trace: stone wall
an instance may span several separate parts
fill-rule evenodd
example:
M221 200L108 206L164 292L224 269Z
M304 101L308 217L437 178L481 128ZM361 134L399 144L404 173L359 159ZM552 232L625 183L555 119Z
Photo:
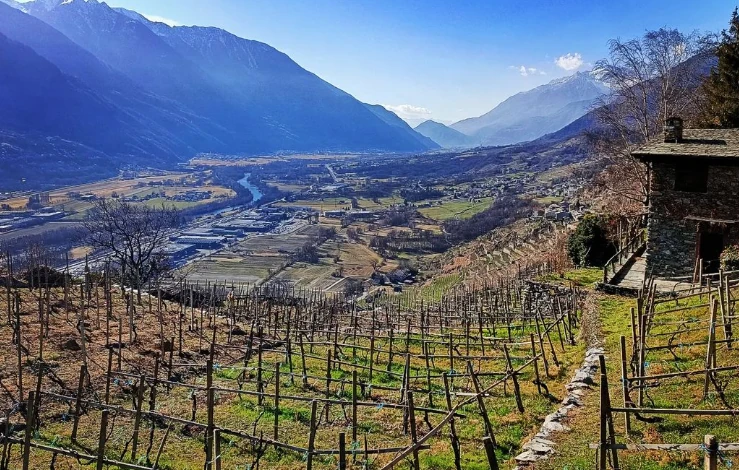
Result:
M648 238L645 256L647 268L647 273L659 277L668 277L689 275L693 273L695 254L695 245L697 237L697 224L681 220L677 220L651 215L648 222Z
M726 233L726 244L739 243L739 228L732 224L712 224L691 219L696 217L729 220L739 220L739 167L726 165L710 165L708 171L708 189L706 193L674 191L675 175L675 164L654 161L651 176L651 186L646 257L647 272L657 276L683 276L692 275L695 261L697 234L700 229Z

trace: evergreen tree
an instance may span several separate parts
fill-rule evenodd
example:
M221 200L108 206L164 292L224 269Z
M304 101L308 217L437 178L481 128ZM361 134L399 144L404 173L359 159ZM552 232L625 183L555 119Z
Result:
M576 266L580 267L593 266L603 266L608 259L615 254L616 250L614 244L608 240L606 233L607 220L603 217L592 214L588 214L582 218L576 229L570 236L567 242L567 251L570 258Z
M736 8L732 15L729 29L723 31L721 40L717 47L716 52L718 63L713 69L705 81L702 88L705 103L701 121L703 126L723 128L739 128L739 14Z

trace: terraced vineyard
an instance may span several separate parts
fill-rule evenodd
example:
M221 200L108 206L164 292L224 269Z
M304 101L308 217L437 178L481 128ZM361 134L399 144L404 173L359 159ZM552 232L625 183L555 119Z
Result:
M581 297L576 289L533 283L517 277L475 290L447 290L436 302L384 295L355 302L313 291L225 284L180 284L151 292L140 306L105 276L74 280L58 276L56 287L39 278L32 287L7 275L2 302L8 309L0 340L10 353L4 356L2 385L8 418L3 462L7 468L77 468L79 464L136 469L149 468L390 468L410 464L427 468L508 468L527 437L535 434L543 417L557 407L564 384L581 357L582 346L577 344Z

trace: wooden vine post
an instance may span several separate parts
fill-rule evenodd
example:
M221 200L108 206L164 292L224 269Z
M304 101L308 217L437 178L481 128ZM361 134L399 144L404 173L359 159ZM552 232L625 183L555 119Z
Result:
M626 351L626 341L625 336L621 335L620 340L621 364L621 376L623 399L623 403L625 408L632 405L631 401L629 398L629 390L628 369ZM624 413L625 427L625 431L628 437L631 431L630 413L626 412Z
M705 449L704 452L704 470L718 470L718 454L719 446L715 436L711 435L704 436L704 441L703 445Z
M278 362L275 366L275 372L274 376L275 380L274 412L273 434L273 438L276 442L278 440L279 432L280 398L280 368L281 364Z
M306 470L312 470L313 466L313 459L315 444L315 437L317 426L317 406L318 404L316 400L311 401L311 416L310 423L309 438L307 452L307 459Z
M606 365L604 355L599 355L599 363L601 372L600 377L600 436L599 457L598 462L599 466L599 470L607 470L608 458L608 450L611 450L612 463L614 468L619 468L617 450L613 446L615 443L615 432L611 407Z
M461 460L459 440L456 431L454 415L452 415L449 421L450 431L450 440L454 455L455 465L456 470L461 470ZM451 400L451 397L448 374L444 371L443 377L445 392L445 396L448 412L453 413L453 408Z
M77 395L75 403L74 417L73 422L73 427L71 437L72 442L76 442L77 434L78 433L79 419L81 415L81 410L82 396L84 388L84 383L86 372L86 366L82 365L80 368L79 380L78 381Z
M99 434L97 454L96 470L103 470L105 462L105 448L107 436L107 428L109 417L109 411L107 409L102 411L100 431Z
M342 431L339 435L339 470L347 470L346 447L346 434Z
M35 392L31 391L28 398L27 405L27 415L25 432L23 450L23 455L22 466L23 470L29 470L30 458L31 438L32 438L35 426L35 416L36 412L35 405L36 405Z
M418 442L417 430L415 418L415 410L413 398L413 392L409 390L406 393L408 405L408 409L410 425L410 430L412 442L411 444L415 446ZM420 470L419 464L419 460L418 449L414 447L413 454L413 466L414 470Z

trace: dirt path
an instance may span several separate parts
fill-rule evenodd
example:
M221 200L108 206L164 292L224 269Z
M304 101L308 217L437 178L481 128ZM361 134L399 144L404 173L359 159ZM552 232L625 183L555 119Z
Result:
M599 356L605 353L604 344L605 344L599 305L600 294L588 291L584 304L581 323L580 338L587 346L581 367L577 370L569 383L565 386L566 394L559 409L553 413L547 415L538 433L530 440L522 446L523 452L515 457L519 469L548 468L569 468L555 462L555 467L548 467L553 461L557 461L558 449L568 445L567 438L579 416L593 416L593 407L598 405L593 399L597 394L593 393L599 370Z

